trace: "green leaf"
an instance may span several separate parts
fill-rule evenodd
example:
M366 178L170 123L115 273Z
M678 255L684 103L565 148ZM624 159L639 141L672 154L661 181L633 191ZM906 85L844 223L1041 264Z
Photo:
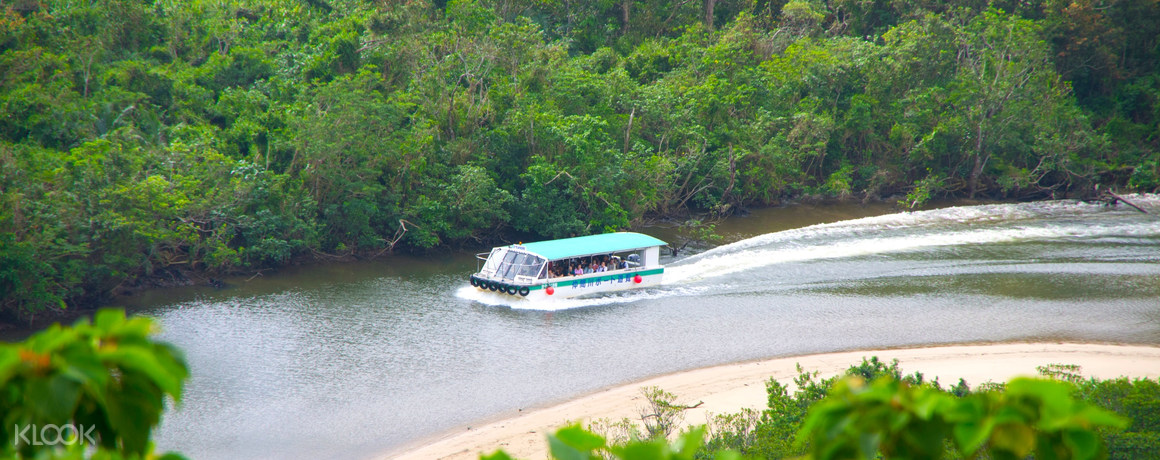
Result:
M1085 460L1097 458L1100 450L1100 441L1098 435L1093 431L1073 429L1064 431L1062 438L1065 445L1071 449L1073 460Z
M858 445L862 454L867 458L872 458L877 451L882 440L881 434L877 432L863 432L858 434Z
M91 388L103 388L109 380L109 372L103 363L95 356L90 348L84 347L70 347L55 357L58 361L58 366L64 374Z
M1024 457L1031 453L1035 446L1036 442L1036 438L1034 430L1029 425L1014 423L1008 423L1006 424L997 424L994 428L991 438L991 444L993 448L1005 451L1011 453L1020 458Z
M1131 424L1131 420L1115 413L1095 406L1085 406L1077 415L1079 419L1086 421L1085 425L1113 427L1119 429L1126 429Z
M961 450L969 456L974 454L983 444L989 437L993 428L993 419L989 418L981 420L973 420L963 421L954 425L953 432L954 438L956 443Z
M613 449L616 456L623 460L668 460L673 458L673 454L664 440L652 440L650 441L636 441Z
M502 450L498 450L490 455L486 454L480 454L480 460L514 460L512 457Z
M1074 402L1070 396L1074 388L1070 383L1051 380L1017 378L1009 382L1006 392L1010 397L1019 398L1026 398L1041 401L1038 426L1046 428L1057 428L1063 425L1073 412Z
M603 437L599 435L586 430L578 425L573 425L561 429L557 431L556 436L560 441L579 450L586 451L591 451L605 447L606 441Z
M592 437L599 438L599 436L587 432L577 425L560 429L556 434L548 434L549 449L553 457L560 460L586 460L596 457L591 453L595 448L591 447L594 443ZM603 438L600 439L600 445L603 446Z
M154 386L148 384L138 379L126 379L122 384L121 391L110 391L106 399L106 409L111 426L120 439L124 450L129 453L143 453L147 447L152 427L156 425L163 409L161 395Z
M55 324L44 331L33 336L26 341L27 348L40 352L49 352L61 349L67 344L77 341L78 331L83 331L85 327L75 328L65 328L57 324Z
M156 355L149 349L138 346L122 346L112 350L100 352L99 356L107 362L116 363L123 369L139 371L147 376L166 393L177 396L181 394L184 376L172 374L171 369L161 363Z
M676 458L690 460L694 458L696 452L700 450L704 443L705 434L707 429L705 425L701 425L693 428L678 437L673 446L676 450Z
M19 371L20 361L18 347L0 344L0 385L5 384L15 373Z
M46 380L40 379L32 379L28 381L25 393L26 397L39 417L46 422L63 424L68 423L80 397L80 385L74 380L64 375L56 374Z
M113 331L118 326L124 323L126 319L124 311L115 309L101 309L94 317L93 324L99 331L108 333Z
M713 459L718 460L742 460L742 455L736 451L726 450L717 452Z

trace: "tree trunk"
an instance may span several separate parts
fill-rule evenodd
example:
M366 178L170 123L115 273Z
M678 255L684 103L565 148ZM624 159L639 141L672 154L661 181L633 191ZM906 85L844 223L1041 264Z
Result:
M974 158L974 164L968 180L969 186L969 198L974 199L978 188L979 178L986 162L983 153L984 148L983 135L983 122L980 120L976 134L976 142Z
M629 29L630 19L630 13L632 4L632 0L621 0L622 23L622 27L621 34L626 35Z
M736 158L733 145L729 144L729 166L730 180L728 185L722 193L722 202L728 206L729 201L729 196L735 185L737 175L736 162Z
M715 7L716 0L704 0L704 23L706 30L713 30L714 7Z
M628 152L629 148L630 136L632 128L635 112L635 106L634 106L628 120L625 137L623 152Z

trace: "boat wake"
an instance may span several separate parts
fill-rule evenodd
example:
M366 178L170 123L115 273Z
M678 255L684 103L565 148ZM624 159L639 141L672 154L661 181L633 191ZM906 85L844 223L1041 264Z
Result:
M669 297L696 295L719 286L704 281L744 272L755 272L785 264L903 254L924 254L931 258L942 257L936 252L1010 244L1068 242L1092 244L1140 245L1155 247L1157 251L1142 251L1142 261L1154 262L1160 252L1160 217L1128 209L1071 201L1043 202L969 206L885 215L811 226L761 235L726 245L670 263L666 268L663 285L645 290L621 292L592 298L544 300L534 302L464 286L455 293L458 297L486 304L522 309L551 311ZM1151 212L1160 212L1160 195L1133 195L1128 198Z
M929 252L937 249L1011 243L1073 241L1126 243L1144 241L1160 245L1160 219L1130 210L1108 208L1102 205L1063 201L972 206L885 215L817 225L762 235L713 249L672 264L666 269L665 283L679 285L780 264L914 252ZM1145 207L1160 208L1160 195L1135 195L1131 199Z

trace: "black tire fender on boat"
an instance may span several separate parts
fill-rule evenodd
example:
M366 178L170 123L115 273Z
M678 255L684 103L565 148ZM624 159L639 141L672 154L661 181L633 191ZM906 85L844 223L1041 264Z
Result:
M518 292L521 296L525 296L526 297L530 292L530 288L525 286L526 287L521 287Z
M518 290L517 286L513 286L509 285L508 287L507 285L507 292L509 295L513 295L517 294Z
M476 277L474 276L470 276L469 280L471 285L474 287L478 287L478 281Z
M489 282L491 281L487 282L487 288L492 291L496 291L498 288L498 283L496 282Z

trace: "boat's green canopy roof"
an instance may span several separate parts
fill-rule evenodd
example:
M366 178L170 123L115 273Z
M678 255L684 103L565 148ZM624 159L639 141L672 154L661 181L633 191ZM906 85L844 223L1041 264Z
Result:
M626 251L656 246L661 246L668 243L651 236L632 232L619 232L529 243L521 245L512 245L513 248L522 248L527 251L551 260L598 254Z

